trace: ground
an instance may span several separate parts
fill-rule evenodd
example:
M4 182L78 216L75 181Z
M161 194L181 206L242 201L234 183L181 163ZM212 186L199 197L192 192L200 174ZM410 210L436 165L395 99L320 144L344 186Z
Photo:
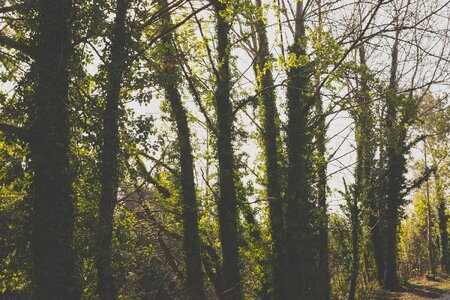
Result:
M399 292L386 292L379 290L375 291L373 295L368 299L387 300L391 300L395 299L402 300L424 300L429 299L450 300L450 278L439 277L434 280L429 280L425 278L411 280L404 284L402 287L403 290Z

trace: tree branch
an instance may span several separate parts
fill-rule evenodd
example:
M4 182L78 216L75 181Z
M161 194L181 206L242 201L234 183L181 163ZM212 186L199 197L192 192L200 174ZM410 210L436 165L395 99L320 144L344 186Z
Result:
M10 135L14 136L23 140L27 140L29 135L27 131L24 129L20 127L15 126L3 123L0 123L0 133L2 133L5 135Z
M425 182L430 176L433 173L437 170L437 166L435 165L429 168L427 167L424 174L423 174L418 178L412 181L402 194L401 196L404 197L412 191L412 190L421 186L423 182Z
M32 47L20 41L15 40L1 33L0 34L0 46L2 46L8 48L17 50L22 52L32 57L33 55Z

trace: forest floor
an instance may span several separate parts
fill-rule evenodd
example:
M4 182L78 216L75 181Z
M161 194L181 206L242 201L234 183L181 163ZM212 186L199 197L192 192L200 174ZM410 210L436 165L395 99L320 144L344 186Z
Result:
M437 279L431 280L425 278L415 279L410 280L406 283L402 285L402 291L396 292L387 292L379 290L374 292L370 299L385 300L391 300L395 299L402 300L422 300L429 299L450 300L450 278L446 278L438 277Z

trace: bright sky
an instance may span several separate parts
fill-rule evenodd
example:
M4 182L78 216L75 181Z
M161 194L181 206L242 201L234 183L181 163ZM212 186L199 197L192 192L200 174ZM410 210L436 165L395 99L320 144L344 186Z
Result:
M413 67L419 57L421 66L415 77L415 86L425 83L431 78L448 79L447 62L439 61L432 55L450 57L446 37L449 26L449 14L450 8L444 5L444 9L439 9L439 17L434 17L432 23L421 23L419 28L434 28L439 34L432 34L421 30L414 32L410 30L401 33L399 78L401 87L406 89L410 86L413 72ZM327 199L331 210L335 210L342 202L342 196L335 191L343 189L343 177L348 183L353 182L352 170L355 159L352 121L347 112L339 112L329 116L327 120L330 124L327 134L330 139L327 145L328 154L335 153L334 158L328 165L329 180L328 184L332 192ZM389 52L392 45L393 32L388 32L371 40L368 49L368 65L380 78L385 79L389 76L390 57ZM326 19L327 28L332 30L337 40L341 40L349 26L358 19L356 7L351 0L333 2L331 8L340 8L329 13ZM254 75L251 67L252 59L243 49L234 47L233 54L237 59L237 68L242 73L242 77L238 84L240 88L240 92L251 96L254 92ZM270 9L267 16L268 24L268 35L272 53L275 58L281 55L280 40L276 18L274 10ZM379 30L392 19L393 7L404 7L407 1L397 0L392 4L382 6L373 22L378 26L370 28L366 34L370 34ZM424 16L446 3L442 1L417 1L417 6L408 8L410 14L405 18L406 26L421 17L414 18L413 12L420 10L419 14ZM154 115L157 119L156 124L158 128L162 123L158 118L160 114L159 106L161 102L154 96L152 101L149 105L141 106L137 103L128 104L139 114ZM250 164L254 163L261 149L251 140L236 152L246 151L250 156ZM315 5L304 4L308 8L306 25L314 28L317 23L317 17ZM255 132L255 127L245 113L239 113L238 120L244 124L248 131ZM190 112L201 120L204 119L187 93L186 104ZM283 105L285 90L278 87L277 92L281 117L285 121ZM206 135L205 130L200 126L193 126L198 142L205 143ZM449 91L449 85L442 83L431 87L432 91L439 94ZM285 33L283 37L285 50L292 41L288 27L284 26ZM278 84L286 77L284 71L275 70L274 75ZM204 28L206 36L214 36L214 24ZM414 39L421 39L421 48L416 53L417 47L413 46ZM363 15L371 12L373 5L363 8ZM197 177L204 165L200 161L197 165ZM206 18L210 16L208 12L202 12L198 18ZM325 104L330 104L333 99L324 97ZM413 150L413 157L419 156L420 152ZM254 180L254 176L250 174L245 180ZM235 25L234 30L239 31L240 26ZM287 1L294 7L294 1ZM344 89L339 95L346 94ZM282 17L285 26L286 17ZM355 55L349 54L349 60ZM250 108L247 113L252 113ZM388 26L384 29L393 28ZM324 0L323 5L327 7ZM348 47L349 43L343 46Z

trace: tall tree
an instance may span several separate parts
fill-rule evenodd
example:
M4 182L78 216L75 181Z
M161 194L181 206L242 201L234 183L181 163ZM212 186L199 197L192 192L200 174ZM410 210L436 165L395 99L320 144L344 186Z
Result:
M72 238L74 219L74 208L75 200L72 190L72 178L69 160L70 150L69 100L68 96L69 80L69 61L73 53L71 38L72 0L55 1L47 0L41 0L36 3L37 13L37 32L34 40L35 48L35 59L32 69L35 81L34 97L30 113L30 130L32 134L30 144L32 163L34 171L33 186L33 217L32 246L34 269L34 299L76 299L78 291L76 284L76 275L74 265L74 255L72 249Z
M389 87L386 96L386 114L385 119L386 141L386 157L387 163L385 172L387 180L386 193L386 199L387 203L386 210L386 251L385 260L384 287L389 290L395 290L399 288L399 281L397 271L397 235L399 223L399 212L401 208L402 200L401 192L405 184L404 180L405 164L405 127L398 125L398 104L400 96L398 93L398 81L397 77L399 44L399 30L397 29L395 33L395 38L392 50Z
M119 171L118 158L120 149L119 132L119 108L123 77L127 60L127 41L126 18L129 0L117 0L116 5L115 18L112 33L109 65L107 67L106 104L103 116L103 124L101 154L101 192L99 210L99 223L97 239L97 261L98 291L100 299L110 300L117 299L118 288L115 283L113 274L112 259L113 214L117 203L118 188L119 182Z
M189 292L191 299L204 299L203 285L201 263L201 244L199 234L197 201L194 177L194 164L188 124L187 114L182 102L181 96L178 86L181 81L179 70L177 68L177 54L174 47L174 39L173 34L169 33L162 36L163 50L164 69L161 75L161 85L164 89L167 99L170 104L176 125L180 158L180 177L182 194L183 230L183 235L185 255L186 273L186 286ZM173 26L171 19L169 6L167 0L159 0L160 11L168 12L164 14L164 31Z
M434 187L435 202L437 205L437 221L439 229L440 247L440 266L442 271L449 272L448 263L448 241L447 224L448 220L445 195L445 191L448 163L449 107L445 99L441 99L437 98L430 93L424 94L423 101L419 108L419 114L421 121L419 124L419 129L424 139L424 149L425 173L429 168L427 165L427 157L431 156L431 168L435 168L434 173ZM432 209L430 199L429 182L430 178L426 178L425 184L427 200L427 220L433 221L431 213ZM433 256L430 260L436 262L435 252L432 248L433 240L432 238L428 241L430 250L433 250L428 252ZM432 232L433 224L427 224L427 234ZM428 211L430 211L430 215L428 217ZM432 266L430 264L430 271Z
M425 184L426 210L427 210L426 218L427 228L427 241L428 259L429 271L433 277L436 273L435 265L433 241L432 231L433 223L431 208L430 191L429 176L426 177ZM428 169L427 152L427 142L425 138L424 143L424 168L426 173Z
M441 255L440 260L440 264L441 270L447 273L450 271L448 257L448 234L447 230L448 224L448 217L446 211L447 206L443 190L442 183L441 179L439 174L435 174L435 186L436 196L439 204L438 209L438 218L440 239Z
M354 113L355 125L355 139L358 156L357 157L357 170L356 181L357 189L360 194L361 202L365 208L365 213L370 234L371 247L374 256L377 273L377 278L380 285L382 285L384 273L383 239L381 235L382 223L380 212L382 205L376 191L376 176L377 168L375 158L377 146L376 142L375 129L376 122L374 114L372 111L369 82L370 71L367 67L366 54L365 46L361 45L358 50L359 58L361 69L361 73L358 79L358 90L356 94L356 108Z
M225 1L212 0L214 7L216 19L217 45L218 62L216 78L216 88L214 96L217 119L217 127L218 131L217 142L217 151L220 195L218 201L219 229L223 259L223 268L224 290L220 298L227 299L238 300L242 298L242 287L239 263L238 234L238 218L236 189L234 175L234 158L232 142L233 126L233 111L230 96L231 83L230 64L230 47L229 34L231 27L230 22L226 19L225 12L228 8Z
M278 115L276 104L276 98L272 73L270 65L271 56L268 43L266 27L263 20L262 11L262 7L261 0L256 0L255 4L258 9L258 18L256 22L256 29L258 48L255 67L255 71L258 82L258 89L261 93L259 97L262 105L263 140L265 157L266 183L266 190L269 206L269 215L273 247L272 280L274 299L285 299L284 294L285 290L283 286L284 281L283 262L284 247L283 242L284 227L283 222L283 207L281 193L281 175L279 161L280 158L278 142L280 138L279 134Z
M350 220L351 226L351 233L352 255L351 271L350 280L349 291L347 299L350 300L354 300L355 298L359 268L359 213L360 215L359 206L360 193L358 190L359 186L356 182L349 190L344 178L344 185L345 191L344 196L347 204L348 216ZM358 166L356 172L358 178ZM361 155L360 151L357 155Z
M314 256L314 244L315 240L312 226L312 204L310 200L310 192L308 178L310 172L307 157L310 138L307 134L308 128L308 116L315 99L308 93L309 81L309 67L302 64L302 57L306 56L305 45L305 28L303 2L301 1L296 4L294 41L290 48L291 55L295 57L297 63L288 69L287 80L287 112L288 122L286 131L287 135L288 168L287 175L286 206L286 272L286 299L308 299L314 296L314 279L316 275L316 262Z
M324 114L323 101L321 94L321 69L320 58L316 56L316 67L315 71L316 83L315 98L316 96L315 109L317 116L316 141L317 147L317 193L319 212L319 244L318 248L319 256L319 263L318 267L319 277L318 284L320 287L320 298L325 300L330 299L331 292L329 267L328 216L327 193L328 186L327 183L327 169L326 146L326 138L327 132L326 119L326 115ZM322 13L322 1L318 0L318 18L317 39L321 42L323 26Z

